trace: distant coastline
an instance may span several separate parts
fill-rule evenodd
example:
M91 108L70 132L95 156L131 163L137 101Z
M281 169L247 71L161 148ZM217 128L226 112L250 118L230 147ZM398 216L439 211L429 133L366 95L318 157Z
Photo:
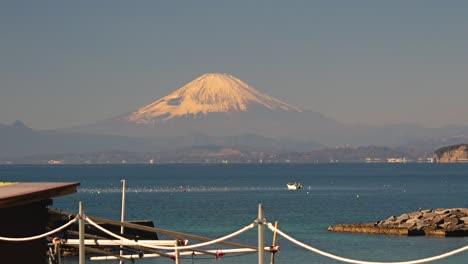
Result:
M288 152L258 151L245 148L230 148L210 145L206 146L198 146L170 151L147 153L124 151L115 151L84 153L68 153L42 154L11 158L0 158L0 164L6 165L15 164L48 164L52 165L71 164L273 164L296 163L313 164L318 163L322 164L331 163L427 163L468 162L468 144L458 144L440 148L435 150L425 150L400 147L396 148L372 146L352 148L348 147L327 148L308 152Z
M5 159L0 159L0 164L49 164L53 165L68 164L162 164L183 163L187 164L194 163L221 164L270 164L293 163L397 163L425 163L432 162L431 152L420 152L410 149L379 147L374 146L354 148L347 147L339 148L317 150L308 152L286 152L282 153L274 152L266 152L244 149L226 148L214 146L200 146L202 147L187 148L180 150L152 153L148 153L116 151L85 153L63 153L34 155Z

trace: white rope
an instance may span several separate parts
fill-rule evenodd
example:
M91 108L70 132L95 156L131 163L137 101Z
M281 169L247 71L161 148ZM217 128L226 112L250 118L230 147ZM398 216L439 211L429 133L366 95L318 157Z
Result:
M314 252L323 256L343 262L359 264L415 264L429 262L445 258L462 252L468 250L468 245L458 249L439 255L427 258L417 260L398 262L375 262L356 260L342 257L331 254L320 250L303 243L291 237L280 230L276 228L270 223L266 223L266 224L270 230L275 231L282 236L291 242L297 245Z
M21 242L34 240L38 239L43 238L50 235L58 232L73 224L77 219L78 218L74 218L67 223L57 228L56 229L43 234L31 237L17 238L0 237L0 240L5 241Z
M100 226L87 217L84 219L89 223L105 233L118 239L124 241L131 243L135 246L139 246L156 249L171 250L175 250L177 247L177 250L183 250L197 248L215 244L222 241L229 239L238 235L256 226L258 224L253 223L237 231L225 236L209 241L197 244L186 246L175 246L171 247L163 246L158 246L150 245L127 239L112 232Z

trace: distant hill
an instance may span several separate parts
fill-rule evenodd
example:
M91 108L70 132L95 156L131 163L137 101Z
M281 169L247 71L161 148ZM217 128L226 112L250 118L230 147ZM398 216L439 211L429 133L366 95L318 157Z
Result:
M234 149L245 153L258 151L272 153L278 153L288 151L309 151L324 147L313 142L297 141L286 139L275 139L252 134L246 134L222 137L212 137L196 133L185 136L158 138L137 138L113 135L100 135L69 132L47 131L34 130L19 121L9 125L0 124L0 158L4 160L18 160L19 157L22 162L30 160L36 160L40 156L46 156L51 155L55 157L65 156L69 157L77 155L83 158L82 154L101 153L135 153L131 156L140 156L145 153L172 153L180 151L187 151L205 146L213 146L224 149Z
M82 153L95 151L110 150L145 151L155 151L154 145L148 140L121 136L96 135L73 133L67 133L51 131L39 131L28 127L19 120L10 125L6 125L0 124L0 158L8 158L32 155L59 153Z
M437 136L423 140L418 140L410 141L406 144L415 148L422 148L429 149L433 150L444 146L448 146L462 144L465 142L468 142L468 134L462 134L468 132L468 131L463 131L463 128L459 128L458 131L454 131L446 134L451 134L454 136L441 136L437 137ZM448 127L448 129L452 130L454 128Z
M436 150L435 150L434 154L433 159L436 162L448 163L453 162L468 162L468 144L456 144L458 145L445 146Z

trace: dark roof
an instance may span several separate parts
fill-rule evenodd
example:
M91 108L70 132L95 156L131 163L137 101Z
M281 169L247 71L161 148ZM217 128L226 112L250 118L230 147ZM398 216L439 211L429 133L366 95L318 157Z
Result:
M77 192L77 186L81 184L78 182L28 182L8 183L0 182L0 208L3 208L21 205L57 197L66 195Z

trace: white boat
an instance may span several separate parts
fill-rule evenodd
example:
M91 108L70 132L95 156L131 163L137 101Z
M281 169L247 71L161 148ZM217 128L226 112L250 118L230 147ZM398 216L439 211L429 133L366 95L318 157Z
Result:
M288 190L297 190L302 188L302 184L298 182L293 182L295 183L288 183L287 186Z

